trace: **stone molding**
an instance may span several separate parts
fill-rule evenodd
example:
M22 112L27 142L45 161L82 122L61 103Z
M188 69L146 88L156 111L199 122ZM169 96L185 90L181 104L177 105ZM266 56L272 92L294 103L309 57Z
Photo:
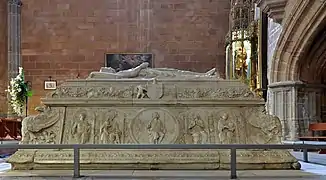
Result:
M326 88L326 85L320 84L308 84L301 81L283 81L279 82L275 82L268 85L269 88L276 88L289 87L293 87L310 88L316 88L314 89L322 88Z
M256 0L257 6L260 7L263 12L267 13L270 18L271 18L276 22L280 24L282 24L283 18L284 18L286 3L287 5L288 0Z
M303 82L299 81L285 81L281 82L273 83L269 85L269 100L267 105L269 113L278 117L281 121L282 125L283 139L286 140L297 140L299 136L307 135L308 131L308 127L309 123L319 122L321 113L320 108L321 102L321 98L323 91L326 87L326 86L317 84L307 84Z

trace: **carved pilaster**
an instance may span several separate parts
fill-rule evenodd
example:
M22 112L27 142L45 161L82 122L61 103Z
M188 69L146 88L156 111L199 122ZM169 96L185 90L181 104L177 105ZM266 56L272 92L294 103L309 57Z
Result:
M283 136L284 140L296 140L300 136L307 135L308 131L308 127L310 123L320 122L321 118L321 96L323 92L324 87L320 85L315 85L307 84L300 82L294 82L283 82L273 83L269 85L269 98L268 105L269 113L275 115L279 117L282 123L283 131Z
M11 78L15 77L18 73L18 69L21 64L21 4L22 6L21 0L8 0L8 6L7 23L8 31L7 29L8 39L8 82L10 82ZM13 113L12 112L11 106L8 106L8 114L9 116Z
M289 0L255 0L255 2L260 9L264 12L268 14L268 16L274 20L276 22L280 24L282 23L285 11L285 7L288 1Z

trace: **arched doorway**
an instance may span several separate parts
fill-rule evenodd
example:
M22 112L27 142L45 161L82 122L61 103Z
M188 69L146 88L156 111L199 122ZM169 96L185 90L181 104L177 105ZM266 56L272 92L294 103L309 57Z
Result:
M291 4L292 8L291 10L283 21L283 30L278 41L277 47L274 55L269 79L270 103L270 113L278 116L283 124L283 135L284 139L294 140L307 133L309 123L316 122L325 121L325 105L326 69L326 3L319 1L297 1L296 4Z
M320 91L319 95L316 98L316 107L314 107L319 117L316 121L322 122L326 122L326 23L322 24L321 23L321 27L315 37L312 41L310 48L306 51L305 55L298 63L298 73L300 81L306 84L316 86L315 91L319 89Z

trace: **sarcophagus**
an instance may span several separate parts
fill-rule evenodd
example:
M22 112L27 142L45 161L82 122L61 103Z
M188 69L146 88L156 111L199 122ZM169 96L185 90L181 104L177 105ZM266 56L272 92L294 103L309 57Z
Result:
M23 137L21 143L30 144L72 144L76 143L85 144L216 144L281 144L282 127L279 118L264 113L264 101L251 92L246 85L238 81L219 79L214 73L214 69L206 73L199 73L169 69L148 69L146 63L136 68L116 73L111 68L102 68L100 72L93 72L87 79L79 80L68 80L41 100L46 107L39 108L40 114L23 119ZM229 169L230 152L226 150L189 149L185 150L108 150L93 149L89 150L81 150L81 169ZM18 150L8 161L13 164L13 169L63 169L72 167L73 159L73 150L57 150ZM237 169L296 169L301 167L298 161L286 150L237 150Z

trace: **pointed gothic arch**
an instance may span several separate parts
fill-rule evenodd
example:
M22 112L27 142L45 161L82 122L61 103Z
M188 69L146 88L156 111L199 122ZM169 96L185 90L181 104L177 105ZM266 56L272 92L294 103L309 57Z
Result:
M286 20L283 25L283 30L278 41L277 48L274 55L271 69L271 73L270 82L272 83L284 81L300 81L301 64L304 64L309 53L309 50L315 41L314 41L325 27L326 23L326 1L323 2L319 1L299 1L291 12Z

